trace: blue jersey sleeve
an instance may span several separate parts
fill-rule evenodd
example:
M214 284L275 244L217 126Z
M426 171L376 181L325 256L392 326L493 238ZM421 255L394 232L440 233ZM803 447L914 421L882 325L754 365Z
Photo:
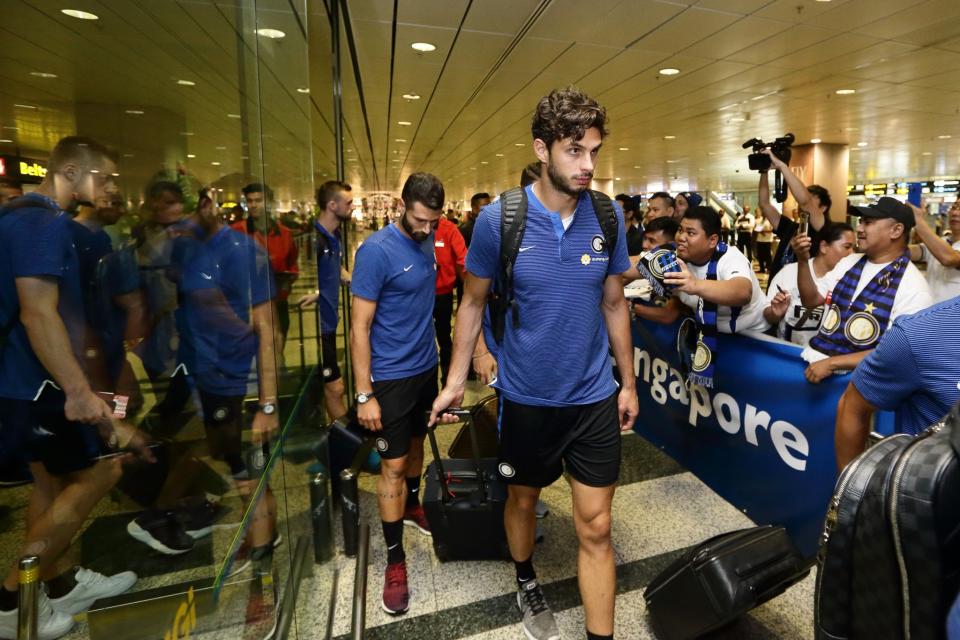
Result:
M258 243L250 241L247 254L248 268L251 280L250 285L250 298L251 306L257 306L275 298L274 276L267 253Z
M387 272L386 257L382 248L378 245L369 242L363 244L357 251L351 282L351 294L372 301L378 300L386 279Z
M616 246L614 250L614 255L610 256L609 266L607 271L608 275L616 275L621 274L627 271L631 268L629 257L625 231L626 227L622 211L619 206L615 205L616 216L618 221Z
M68 247L74 241L69 224L69 217L56 215L45 209L21 216L17 223L19 240L6 248L10 251L12 269L14 277L32 277L47 276L61 278L67 265Z
M499 264L500 246L500 210L499 202L484 208L480 213L474 226L473 235L466 259L466 270L477 277L488 279L492 279L496 276Z
M861 395L873 406L883 410L895 410L917 390L921 377L905 331L897 322L887 331L874 351L856 367L853 373L852 382Z

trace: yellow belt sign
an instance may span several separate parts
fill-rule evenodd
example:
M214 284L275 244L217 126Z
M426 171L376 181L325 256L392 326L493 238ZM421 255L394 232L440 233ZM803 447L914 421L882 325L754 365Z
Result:
M190 587L186 597L186 601L182 602L178 609L171 629L164 634L164 640L186 640L190 638L191 632L197 627L196 616L196 607L194 596L193 587Z

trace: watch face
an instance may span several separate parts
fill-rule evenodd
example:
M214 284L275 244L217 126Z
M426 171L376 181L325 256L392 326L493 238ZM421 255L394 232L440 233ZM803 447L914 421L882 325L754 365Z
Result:
M357 402L361 404L366 403L369 399L368 395L363 393L359 393L357 396Z
M276 409L274 404L269 403L262 406L262 412L266 415L271 415L275 413Z

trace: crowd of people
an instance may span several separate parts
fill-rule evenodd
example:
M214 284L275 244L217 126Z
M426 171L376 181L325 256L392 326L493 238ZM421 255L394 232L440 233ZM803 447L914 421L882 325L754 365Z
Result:
M505 523L523 629L534 640L560 637L533 566L535 521L540 491L567 473L571 487L581 595L589 640L612 639L616 582L610 510L620 469L620 434L640 419L629 315L669 325L689 317L697 337L689 366L689 383L713 387L718 334L767 333L801 346L809 383L853 371L836 416L837 459L841 468L865 448L872 411L897 410L899 430L915 434L950 408L960 395L960 363L949 355L960 346L960 203L947 214L953 245L928 225L924 210L889 197L844 211L857 219L855 227L831 213L834 200L825 188L806 184L769 151L798 207L792 217L771 204L767 172L758 177L758 214L719 212L695 192L610 197L590 189L600 148L608 133L605 108L577 89L554 90L537 103L530 130L537 159L521 172L517 207L478 191L459 226L451 218L442 181L431 173L413 173L404 183L395 218L362 242L351 273L344 268L345 226L353 210L351 185L331 180L318 187L312 231L318 290L295 303L317 306L323 400L328 420L339 418L354 404L359 422L374 434L382 463L376 495L387 556L381 605L389 614L405 614L410 603L403 526L431 535L419 496L428 421L452 422L472 376L493 387L500 397L498 471L508 490ZM126 529L131 537L163 555L185 554L218 523L225 508L193 488L202 459L213 459L245 502L253 495L278 426L279 374L300 258L293 231L278 219L271 187L253 181L243 189L245 207L221 212L215 190L203 189L189 212L181 184L158 178L145 187L142 221L122 243L105 231L127 213L115 182L117 153L89 138L67 137L51 151L47 176L34 193L21 194L2 184L0 283L0 470L28 475L33 481L20 555L40 556L40 636L59 638L96 599L128 591L138 578L130 571L107 577L71 562L71 543L85 520L135 458L160 479ZM278 538L275 500L268 486L256 503L242 554L258 571L268 571ZM347 400L336 338L344 285L350 285L349 350L356 396ZM175 440L194 416L202 423L205 437L166 466L157 465L157 442ZM11 566L0 589L0 638L16 637L17 571ZM142 388L130 356L140 363L148 383ZM766 292L757 273L769 274Z

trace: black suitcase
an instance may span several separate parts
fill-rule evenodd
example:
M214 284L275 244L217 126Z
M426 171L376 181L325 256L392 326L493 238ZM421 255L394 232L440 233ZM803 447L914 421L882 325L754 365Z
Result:
M865 637L928 639L944 638L946 615L960 585L960 404L946 418L917 437L898 435L885 439L850 463L841 476L828 512L819 559L815 606L815 637L828 640Z
M509 558L503 519L507 490L497 473L497 460L493 458L480 458L471 414L467 411L457 411L469 430L473 456L469 459L441 459L433 426L427 430L434 459L425 472L426 479L422 502L426 517L430 525L435 553L440 561L461 560L504 559Z
M784 528L767 525L730 532L713 537L690 549L653 579L644 592L647 609L656 637L660 640L682 640L699 637L732 622L751 609L782 593L809 573L809 566L791 542Z

